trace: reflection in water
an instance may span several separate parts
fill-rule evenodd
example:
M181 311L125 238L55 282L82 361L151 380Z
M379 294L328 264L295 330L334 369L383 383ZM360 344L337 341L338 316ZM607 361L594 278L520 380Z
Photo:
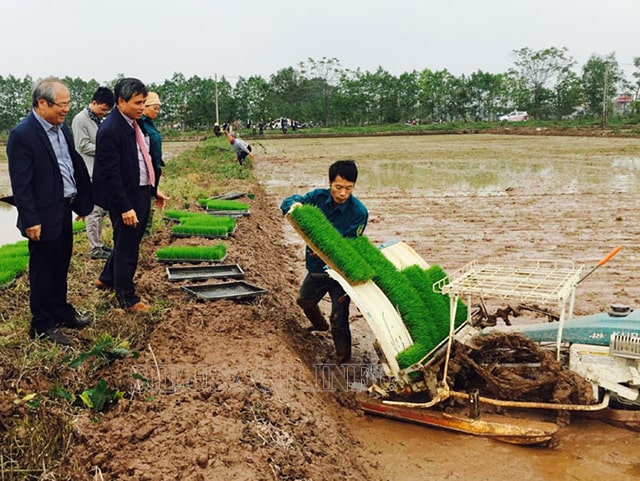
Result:
M616 158L612 163L612 167L619 168L624 168L634 170L640 170L640 158Z
M15 207L10 206L7 204L0 202L0 245L13 243L24 239L20 234L16 226L16 219L17 213Z
M542 138L520 137L478 136L410 138L403 139L406 149L399 149L395 138L331 139L322 142L323 157L328 159L345 157L344 151L354 150L353 156L358 162L360 173L357 191L360 195L385 195L392 191L406 193L412 196L501 196L515 190L521 195L549 195L582 194L606 192L635 194L640 192L640 158L623 157L620 153L640 146L635 138L624 143L595 138ZM308 155L318 150L318 141L311 146L303 141L288 141L284 150L277 141L266 143L265 149L297 160L298 166L293 171L289 164L280 162L255 165L266 186L278 196L285 196L295 192L301 193L326 184L325 170L329 164L317 162L317 157Z

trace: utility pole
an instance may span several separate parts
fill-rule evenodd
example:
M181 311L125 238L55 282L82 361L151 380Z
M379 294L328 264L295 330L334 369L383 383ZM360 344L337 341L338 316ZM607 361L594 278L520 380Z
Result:
M218 96L218 89L217 74L218 73L214 74L215 88L215 106L216 122L219 126L219 117Z
M603 101L602 108L602 117L601 128L603 128L607 125L607 121L608 111L607 113L608 105L608 74L609 66L608 62L605 62L604 77Z

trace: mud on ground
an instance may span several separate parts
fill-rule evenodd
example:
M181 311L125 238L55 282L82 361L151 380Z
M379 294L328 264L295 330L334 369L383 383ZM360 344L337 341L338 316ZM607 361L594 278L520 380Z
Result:
M166 226L144 241L137 280L139 293L161 306L151 315L156 325L147 342L139 346L140 358L121 361L104 372L109 381L127 389L131 395L97 418L82 412L76 423L76 442L65 464L56 471L57 479L162 480L393 480L443 479L480 481L497 477L523 480L572 479L587 480L611 475L629 479L640 476L637 454L640 444L637 434L585 419L575 419L563 430L555 446L541 449L515 447L475 437L365 416L356 409L356 394L327 391L314 365L335 361L329 336L306 334L306 323L294 300L302 275L302 249L285 238L288 231L277 209L278 197L269 195L258 182L235 182L226 186L228 191L247 191L256 195L250 202L251 216L240 219L235 235L227 241L227 263L239 264L244 271L246 281L269 290L269 294L252 300L203 302L191 298L166 279L166 267L154 260L155 249L170 244L203 244L196 239L172 239ZM556 247L584 262L597 261L607 246L637 238L637 215L626 195L617 199L608 192L585 196L520 196L517 190L502 198L416 198L414 215L422 215L423 223L414 226L407 211L392 222L403 227L390 227L390 220L406 196L400 191L385 196L367 195L373 217L369 231L374 242L385 241L395 234L403 236L429 261L437 260L448 270L461 266L481 254L516 260L527 250L549 251ZM592 277L577 308L578 313L596 312L604 302L597 297L637 300L640 296L636 284L630 285L637 248L631 246L615 275ZM355 362L373 362L366 323L354 309L352 320ZM262 168L296 168L296 161L262 154ZM131 372L142 373L151 382L147 389L132 381ZM75 288L73 302L79 304L91 285ZM598 245L594 227L613 235ZM131 323L131 318L114 308L112 316ZM90 263L88 277L97 274L99 265ZM541 239L541 230L552 233L548 239ZM495 218L509 212L505 222Z

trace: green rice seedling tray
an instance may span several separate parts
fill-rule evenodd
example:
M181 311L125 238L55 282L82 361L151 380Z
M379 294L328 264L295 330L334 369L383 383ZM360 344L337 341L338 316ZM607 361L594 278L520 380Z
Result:
M227 255L219 259L210 259L194 258L190 259L188 258L162 258L164 259L157 258L158 261L162 263L169 264L183 263L188 264L207 264L214 263L216 264L225 262Z
M209 300L211 301L223 299L235 299L250 298L268 293L268 290L248 283L243 281L234 281L215 284L210 284L190 285L182 286L181 289L201 300Z
M229 237L234 235L237 228L237 225L233 230L222 235L203 234L197 233L180 233L172 232L171 235L173 237L179 238L198 237L210 239L228 239Z
M224 265L204 266L185 266L167 267L166 269L168 280L172 282L179 281L198 281L210 279L218 279L223 278L240 279L244 279L244 273L238 264L228 264Z
M16 281L15 277L10 280L4 283L0 284L0 292L1 292L14 286Z

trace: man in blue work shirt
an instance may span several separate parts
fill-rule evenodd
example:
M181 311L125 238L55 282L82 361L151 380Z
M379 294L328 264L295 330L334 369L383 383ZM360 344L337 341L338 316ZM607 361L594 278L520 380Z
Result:
M339 364L347 362L351 356L351 335L349 323L349 310L350 300L338 282L330 278L324 270L325 264L307 245L305 254L307 274L300 288L297 301L312 325L307 331L327 331L329 327L318 305L321 299L328 293L332 303L330 318L331 332ZM329 189L316 189L304 195L293 195L283 200L280 207L284 215L297 204L309 204L318 207L343 237L357 237L362 235L368 220L368 211L361 201L352 195L358 175L357 165L351 160L338 160L329 167Z

